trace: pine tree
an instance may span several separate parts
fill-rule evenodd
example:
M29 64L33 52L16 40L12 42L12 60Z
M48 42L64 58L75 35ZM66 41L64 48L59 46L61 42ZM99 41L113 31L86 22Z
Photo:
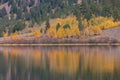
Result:
M56 30L57 32L60 27L60 24L58 22L56 26Z
M50 27L49 18L46 22L45 30L45 34L47 31Z

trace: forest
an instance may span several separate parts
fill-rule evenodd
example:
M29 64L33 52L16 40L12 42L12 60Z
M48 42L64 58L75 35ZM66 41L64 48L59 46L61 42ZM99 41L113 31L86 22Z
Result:
M50 37L55 38L61 38L78 37L82 38L83 37L89 37L102 34L102 30L111 28L116 27L120 25L120 0L0 0L0 36L6 37L10 36L13 39L18 39L20 35L21 35L29 37L33 36L37 37L41 37L47 34L49 34Z

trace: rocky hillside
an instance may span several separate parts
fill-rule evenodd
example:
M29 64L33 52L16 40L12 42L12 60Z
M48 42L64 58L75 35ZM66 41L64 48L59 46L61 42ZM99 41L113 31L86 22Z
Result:
M120 41L120 26L118 27L105 30L103 30L104 37L105 36L110 37L115 39L119 41Z

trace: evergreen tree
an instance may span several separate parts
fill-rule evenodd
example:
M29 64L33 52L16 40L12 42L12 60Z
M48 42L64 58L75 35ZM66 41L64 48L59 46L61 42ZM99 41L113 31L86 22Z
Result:
M6 9L4 8L3 7L0 11L0 17L3 17L7 15Z
M71 25L67 24L62 27L65 29L70 28L70 26Z
M47 31L50 27L49 18L46 22L45 30L45 34Z
M57 32L60 27L60 25L59 22L56 26L56 30Z
M80 9L78 10L75 8L73 12L73 14L77 17L79 30L81 31L85 28L84 27L82 24L82 17L81 6L76 6Z

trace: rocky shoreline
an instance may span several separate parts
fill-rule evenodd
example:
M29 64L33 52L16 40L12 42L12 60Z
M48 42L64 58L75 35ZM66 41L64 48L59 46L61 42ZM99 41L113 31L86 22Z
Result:
M94 37L80 38L75 38L77 37L71 38L63 38L61 39L49 37L42 37L38 38L34 37L20 37L22 38L12 40L10 37L2 38L0 38L0 44L67 44L65 43L74 44L83 44L81 43L86 44L90 43L88 44L92 43L119 43L119 41L115 39L109 37L103 36L92 36Z

